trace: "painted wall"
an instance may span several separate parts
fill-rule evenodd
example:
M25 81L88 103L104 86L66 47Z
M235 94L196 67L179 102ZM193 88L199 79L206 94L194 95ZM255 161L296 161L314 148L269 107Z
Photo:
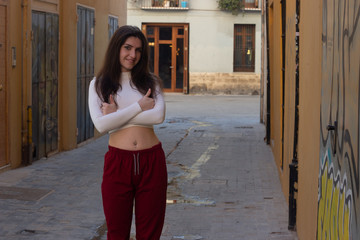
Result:
M262 14L261 21L262 26L261 37L261 64L260 85L260 122L265 124L266 126L267 116L267 108L266 104L267 94L267 80L268 76L267 63L267 50L268 44L267 46L266 17L266 1L262 1L262 11L261 16Z
M359 190L359 141L360 61L359 57L360 47L360 27L359 23L360 1L317 0L317 1L300 1L300 23L299 34L300 38L299 65L299 101L298 158L297 211L296 228L299 239L360 239L360 218L359 211L360 207ZM281 5L279 0L270 0L269 5L269 24L271 93L271 145L276 163L279 168L280 178L285 196L288 197L288 185L289 177L286 169L293 154L292 144L294 139L294 73L296 66L295 58L296 49L294 49L296 1L286 1L285 84L282 84L281 67L282 61L281 36ZM282 123L284 127L284 145L281 149L281 137ZM284 121L281 120L282 108L281 104L284 104ZM327 130L328 125L337 126L334 130ZM284 98L279 97L282 93L284 87ZM284 169L280 169L283 162Z
M62 137L62 141L60 141L60 150L67 150L77 147L76 135L77 131L76 117L77 115L76 104L73 103L76 102L77 88L76 82L77 76L77 23L77 5L95 9L95 21L96 21L94 33L95 37L94 42L95 47L94 52L95 59L94 66L94 70L95 74L100 69L107 46L108 42L108 16L111 15L118 17L119 21L119 26L126 24L126 0L121 1L111 0L106 1L86 0L80 0L76 1L64 1L61 9L63 17L60 17L60 29L62 37L60 41L60 79L64 79L59 87L60 95L59 103L60 111L60 133Z
M360 76L360 28L359 24L360 10L360 1L345 1L323 0L322 13L322 79L320 129L320 149L318 199L317 239L360 239L360 226L359 169L359 136L360 90L359 86ZM335 126L335 130L328 130L329 125Z
M6 6L7 23L6 57L7 56L6 62L7 82L6 90L7 92L7 116L4 116L7 118L8 130L7 134L8 150L8 155L7 155L10 165L0 170L0 172L9 169L13 165L18 167L21 163L21 153L22 131L21 133L22 125L22 100L21 93L19 90L22 83L22 71L23 67L22 56L22 52L24 41L22 41L23 37L23 34L20 28L14 27L23 25L21 19L22 13L21 8L16 6L21 6L21 0L16 0L6 1L2 0L0 4ZM11 62L11 48L16 47L16 54L17 62L15 67L12 67ZM13 28L9 28L9 26L14 26ZM14 29L14 31L10 31L10 29Z
M289 188L289 165L292 161L293 157L294 143L295 109L295 96L296 56L296 45L295 41L296 29L296 4L295 0L286 1L286 21L282 23L281 0L275 0L269 2L269 35L270 57L270 115L271 133L270 142L276 163L278 167L278 171L284 195L288 200ZM282 56L283 49L282 36L282 24L285 24L285 44L284 48L285 52L285 61ZM283 79L283 61L285 65L284 82ZM265 81L264 86L267 86Z
M269 2L269 30L270 66L270 106L271 104L270 113L270 121L271 129L270 144L273 152L274 158L278 167L280 174L283 165L282 158L282 129L283 125L282 120L282 106L283 102L282 95L282 60L281 56L282 51L281 38L281 11L280 0L274 0Z
M245 94L251 94L256 90L258 95L260 88L261 54L261 11L247 11L236 16L218 9L216 0L209 1L205 0L189 0L189 11L183 11L141 10L141 1L128 1L128 24L140 27L142 23L189 23L189 58L190 90L193 85L193 91L204 91L203 83L206 85L206 91L212 90L210 85L214 86L216 83L211 79L213 75L208 78L204 75L209 73L218 74L233 74L233 68L234 24L255 24L255 72L256 76L251 79L252 83L255 83L256 89L247 84L243 89L250 89ZM214 88L214 92L219 91L223 93L230 89L235 89L231 86L223 86ZM238 78L240 82L245 80L239 78L237 73L232 76ZM221 75L220 78L226 78L228 75ZM237 90L237 94L242 90Z
M296 28L296 0L287 0L286 3L286 11L285 32L286 36L285 43L285 80L283 85L284 91L284 132L283 137L284 141L283 152L283 170L280 176L282 180L283 184L283 191L288 193L289 185L289 165L293 159L294 145L294 141L295 115L295 111L296 105L295 101L296 93Z
M300 17L299 84L299 121L297 155L298 164L297 205L296 228L299 239L315 239L317 224L317 202L318 170L320 119L321 71L321 1L311 2L301 1L300 10ZM270 0L269 5L269 42L270 54L269 59L270 63L270 101L271 109L270 113L271 145L276 163L278 167L282 187L286 200L289 195L289 165L293 158L294 149L295 105L295 95L296 47L295 39L296 31L296 0L286 1L286 17L285 24L286 28L285 63L285 82L282 81L282 33L281 4L280 0Z
M298 167L298 186L297 209L297 232L299 239L316 239L317 215L317 210L319 162L320 115L321 81L321 45L322 13L321 0L315 1L300 1L300 66L299 73L300 79L299 86L300 90L299 117L299 132L298 155L299 166Z
M76 95L77 53L76 48L77 44L76 40L77 32L77 14L76 10L77 4L95 9L95 16L96 20L95 31L95 72L99 70L104 56L108 41L108 15L118 16L120 26L126 24L126 0L110 0L105 1L87 0L71 0L67 1L49 0L0 0L0 4L6 6L7 16L7 58L6 62L7 76L7 107L8 111L6 116L8 124L8 151L9 165L0 169L0 171L4 171L13 168L19 167L24 159L28 156L30 150L28 139L29 134L28 123L28 116L27 107L32 105L31 74L31 14L33 10L55 13L59 15L59 30L60 34L59 45L59 117L59 151L70 149L77 147L76 140L76 103ZM15 67L11 67L11 47L15 47L17 63Z
M163 22L180 23L189 23L189 27L190 31L189 36L189 72L220 72L233 73L233 40L234 24L256 24L255 32L256 36L255 45L256 50L255 63L255 73L260 73L261 39L261 12L248 12L235 16L230 13L218 10L216 0L209 1L203 0L190 1L189 2L190 11L159 11L143 10L139 8L140 4L135 4L131 2L128 3L128 24L135 25L141 28L141 23L159 23ZM217 59L221 59L221 61L214 61Z

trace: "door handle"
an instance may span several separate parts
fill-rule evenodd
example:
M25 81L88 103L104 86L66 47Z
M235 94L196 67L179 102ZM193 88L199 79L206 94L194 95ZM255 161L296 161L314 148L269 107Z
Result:
M169 66L170 69L174 68L172 67L174 66Z
M0 91L4 90L3 89L3 85L1 83L0 85Z

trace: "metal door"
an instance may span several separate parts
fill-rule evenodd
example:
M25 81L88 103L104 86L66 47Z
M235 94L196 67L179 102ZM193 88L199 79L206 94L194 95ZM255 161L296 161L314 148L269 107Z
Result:
M34 160L44 157L58 149L58 56L59 22L58 15L44 12L33 11L32 14L32 96L32 139L34 146L33 156Z
M108 30L109 35L109 39L111 39L112 36L118 28L119 27L118 24L118 19L117 17L109 16L108 21L108 26L109 32Z
M88 90L90 81L94 78L94 24L95 26L94 10L79 6L78 5L77 12L78 16L77 31L77 131L77 143L82 142L94 136L94 128L90 116L88 106Z
M7 117L6 110L7 106L6 89L7 84L6 67L6 21L6 6L0 6L0 168L8 164L7 151Z
M320 128L320 162L318 194L318 214L317 239L360 239L360 210L359 187L359 126L360 90L359 86L360 74L359 68L360 64L359 54L360 50L360 29L356 23L359 19L359 12L349 11L349 9L358 9L359 0L347 2L332 0L323 0L322 67L322 82Z

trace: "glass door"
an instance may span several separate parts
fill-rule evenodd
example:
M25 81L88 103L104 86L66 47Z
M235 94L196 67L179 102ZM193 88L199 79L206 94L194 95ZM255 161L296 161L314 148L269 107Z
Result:
M188 26L183 24L168 25L166 24L155 25L151 24L143 24L143 30L147 37L149 42L150 52L150 70L152 71L162 79L164 87L164 91L169 92L181 92L188 93L188 69L187 65L188 59L187 36Z
M171 89L173 88L172 83L172 69L173 69L171 56L172 54L172 44L168 44L164 43L166 44L159 44L159 53L158 72L158 76L163 80L164 88L167 89Z

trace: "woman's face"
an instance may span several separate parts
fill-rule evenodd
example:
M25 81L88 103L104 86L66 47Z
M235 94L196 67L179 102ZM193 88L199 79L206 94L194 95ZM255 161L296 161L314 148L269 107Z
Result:
M142 43L140 39L136 37L130 36L132 37L127 38L125 42L121 47L119 56L120 60L121 70L123 72L127 72L131 71L134 66L138 63L141 57L142 45Z

